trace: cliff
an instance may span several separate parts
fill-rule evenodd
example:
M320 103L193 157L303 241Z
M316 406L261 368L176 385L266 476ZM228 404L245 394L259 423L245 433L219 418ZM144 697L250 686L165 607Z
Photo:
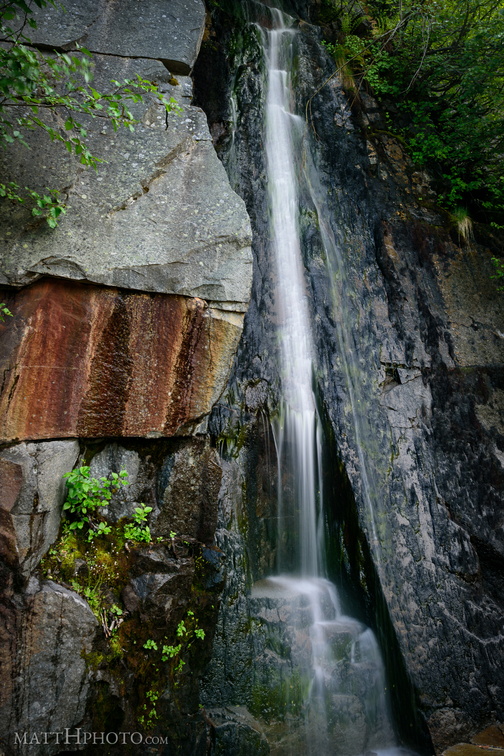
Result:
M170 671L144 643L173 643L180 623L191 617L207 638L192 666L195 670L208 654L219 577L218 554L211 550L221 472L217 457L204 434L208 415L227 382L250 294L252 270L250 223L243 202L232 190L214 150L203 111L191 105L192 83L189 75L197 55L205 24L205 9L199 0L123 4L69 2L64 8L37 9L31 43L45 50L73 50L78 42L92 51L95 86L109 92L113 81L144 77L182 108L167 119L158 98L149 94L133 105L136 129L114 131L108 119L82 116L91 151L103 162L97 172L86 168L42 131L30 133L27 147L14 145L2 153L4 177L37 190L58 189L68 208L55 230L31 215L30 208L3 200L0 211L2 297L14 315L0 325L2 371L0 479L0 553L2 557L1 644L2 651L1 736L5 753L55 753L63 747L54 733L77 727L148 732L161 714L171 722L169 742L189 753L206 727L198 711L197 684L185 678L158 705ZM88 463L97 478L126 470L130 483L101 516L111 523L101 547L59 530L66 493L63 474ZM123 525L142 505L150 507L151 542L124 539ZM49 110L45 116L56 129L61 125L61 112Z
M95 174L43 135L30 134L29 149L14 146L1 155L6 179L61 189L68 210L55 230L46 227L23 207L0 202L0 297L14 314L1 325L0 450L0 655L3 664L0 731L4 753L53 754L77 747L87 753L268 754L270 727L289 743L285 712L264 681L292 661L279 613L251 587L272 573L280 546L276 529L278 492L293 500L291 472L277 468L274 430L281 414L275 273L269 254L268 205L263 137L264 64L258 36L244 12L257 4L209 3L207 15L201 0L76 2L38 12L32 41L42 49L71 50L77 41L94 53L96 86L141 74L178 102L184 112L167 116L154 96L134 105L135 132L114 131L99 119L86 121L92 151L105 161ZM492 229L476 226L474 240L464 241L437 203L428 175L416 169L368 94L349 99L322 45L316 3L293 2L287 10L303 19L296 26L295 108L309 120L302 139L300 231L315 352L314 386L324 437L322 481L330 576L342 593L344 609L375 630L384 656L399 742L426 753L437 752L504 720L504 535L502 513L504 450L504 300L492 279L492 255L503 255L502 238ZM61 529L66 472L86 465L97 479L127 471L129 485L116 491L98 518L111 530L87 542L83 533ZM351 693L347 719L336 753L357 754L366 747ZM149 506L150 542L123 536L140 506ZM111 741L92 739L111 732Z
M413 167L400 140L394 138L370 95L346 95L332 62L320 46L321 31L307 22L317 17L317 4L291 3L290 10L301 14L293 78L298 112L309 119L299 158L302 173L300 222L316 352L315 389L325 423L326 451L323 483L328 511L332 577L348 597L346 606L376 629L386 656L398 726L406 742L437 751L503 719L502 577L504 549L502 526L502 418L503 300L493 280L492 255L503 256L500 232L476 226L474 240L463 241L448 214L439 209L428 175ZM261 132L264 79L259 41L231 4L224 4L201 54L196 73L197 101L206 108L218 149L252 217L257 272L231 391L214 414L215 429L227 442L229 466L223 542L247 542L242 568L249 583L271 574L280 545L275 535L277 487L266 470L275 442L263 419L278 417L279 387L274 298L276 272L268 256L267 202ZM255 610L235 605L238 576L223 623L222 647L226 649L226 634L241 645L237 667L231 672L216 661L211 676L222 675L222 704L253 701L254 679L244 682L247 654L262 656L255 646L245 645L239 629L241 613ZM280 485L284 497L292 484L282 471ZM239 694L225 687L224 677L231 675ZM207 77L208 70L220 71L216 82ZM240 496L236 481L244 480L245 493Z

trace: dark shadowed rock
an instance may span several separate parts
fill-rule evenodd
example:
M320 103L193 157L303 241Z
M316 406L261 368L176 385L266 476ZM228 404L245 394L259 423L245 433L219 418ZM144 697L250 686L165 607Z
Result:
M155 521L154 533L164 535L174 532L180 536L189 536L206 543L212 542L216 524L218 496L222 477L222 471L216 451L204 442L198 440L184 446L177 452L166 459L160 471L160 487L162 491L162 501L159 515Z
M253 718L247 710L242 707L228 707L224 709L217 709L209 711L209 718L212 728L212 746L210 752L211 756L226 756L231 753L237 756L250 756L254 754L261 756L268 756L270 749L266 738L259 723Z

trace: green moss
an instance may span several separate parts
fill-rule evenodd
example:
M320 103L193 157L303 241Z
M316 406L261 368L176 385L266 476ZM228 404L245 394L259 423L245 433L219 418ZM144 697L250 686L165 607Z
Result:
M93 671L97 671L106 661L107 657L105 653L97 651L92 651L88 653L84 652L83 651L82 656L85 661L88 668Z
M285 678L263 684L258 684L253 687L250 708L251 713L256 717L269 722L276 720L283 721L286 716L301 716L306 700L307 702L310 682L307 678L303 678L296 669L292 674ZM280 678L280 673L276 676Z
M194 559L194 581L189 595L184 594L170 612L169 618L159 626L159 616L151 621L147 616L128 612L122 602L122 591L135 573L136 549L146 544L125 543L123 522L111 527L111 532L88 541L82 532L68 529L64 524L59 539L43 561L41 568L44 577L66 584L87 600L103 631L97 634L93 649L83 657L90 672L105 670L114 680L114 689L95 680L92 690L100 688L98 698L92 697L90 715L95 731L102 731L104 718L127 718L145 730L155 729L158 718L166 713L168 690L172 705L182 707L184 700L194 695L193 675L199 673L208 660L208 643L205 639L207 632L211 638L218 608L215 592L205 587L210 581L212 567L202 556L200 544L191 544L188 555ZM162 646L178 645L179 641L186 641L178 660L162 659ZM155 654L143 647L149 638L154 639L160 651ZM150 550L165 549L167 542L150 544ZM186 635L178 637L181 620L185 623ZM181 658L184 662L176 674L175 669ZM173 545L174 537L168 543Z
M220 434L217 440L219 449L222 456L236 459L245 444L247 435L247 429L245 425L241 425L233 428L228 428Z
M85 557L85 548L74 531L67 530L63 530L61 537L49 551L42 561L41 566L44 576L50 579L59 578L69 583L75 572L75 565L77 560Z

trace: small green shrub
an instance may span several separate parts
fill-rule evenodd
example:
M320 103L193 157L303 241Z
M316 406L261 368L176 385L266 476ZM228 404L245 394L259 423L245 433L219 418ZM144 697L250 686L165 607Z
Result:
M204 640L205 636L205 631L199 627L198 621L193 611L188 610L185 618L178 623L176 635L179 642L175 644L163 643L161 650L161 660L164 662L173 661L172 671L176 677L183 669L187 662L181 657L186 656L193 644L194 639ZM143 647L148 650L158 651L158 645L152 638L145 642Z
M67 498L62 509L71 515L70 530L87 530L87 540L92 541L94 537L111 533L111 526L98 520L97 512L98 508L107 506L113 494L122 486L128 485L127 479L128 474L124 469L118 474L113 472L107 477L96 478L90 477L90 466L82 466L64 474L67 484Z
M0 322L2 322L5 320L5 316L9 316L12 317L12 312L6 307L5 303L0 303Z
M139 716L139 724L149 730L154 726L159 718L156 706L158 700L160 696L159 692L153 689L149 689L145 694L147 702L143 704L142 709L144 713Z
M152 511L152 507L141 504L136 508L133 517L134 523L126 523L124 526L124 535L127 540L132 540L138 542L144 542L151 543L152 538L149 526L146 523L148 514Z

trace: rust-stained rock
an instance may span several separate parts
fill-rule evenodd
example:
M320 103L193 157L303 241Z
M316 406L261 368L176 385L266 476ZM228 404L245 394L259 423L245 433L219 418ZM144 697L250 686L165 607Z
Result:
M190 431L209 411L223 389L241 331L242 315L204 307L202 300L161 294L149 294L45 279L7 299L15 318L0 326L0 367L3 379L0 395L0 441L73 437L130 436L168 436Z
M450 747L443 752L444 756L481 756L491 750L493 756L504 756L504 749L492 746L482 745L476 745L465 743L461 743Z

